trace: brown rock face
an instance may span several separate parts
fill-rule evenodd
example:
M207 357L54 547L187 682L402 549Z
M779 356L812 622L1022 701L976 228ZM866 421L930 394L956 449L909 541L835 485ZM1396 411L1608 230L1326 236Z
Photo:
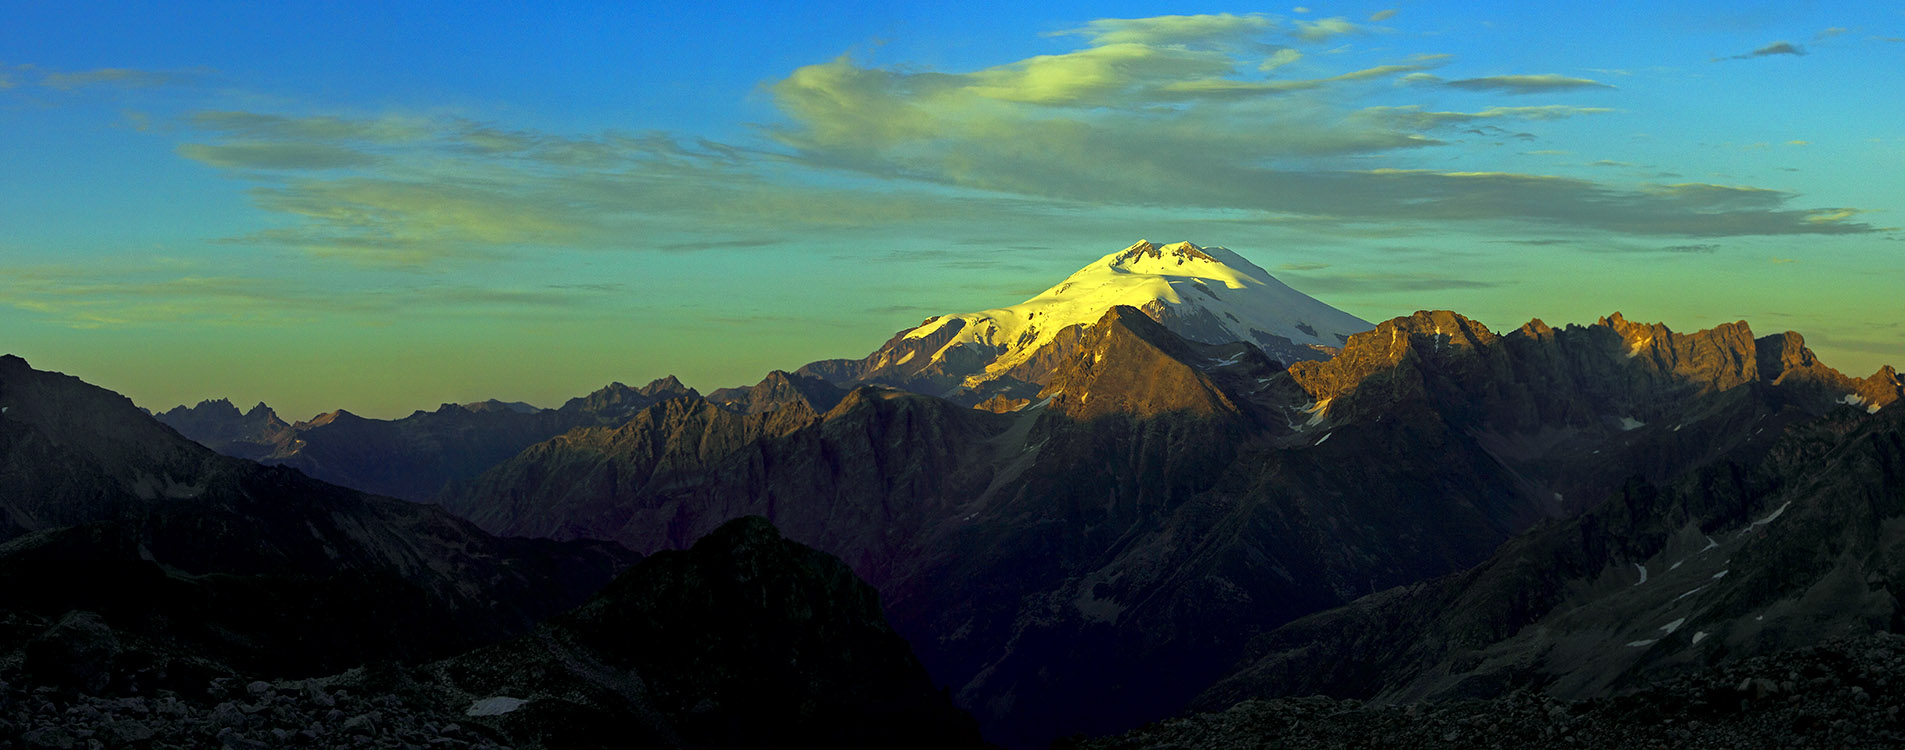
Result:
M1080 422L1116 414L1146 419L1170 413L1206 417L1239 412L1237 406L1204 372L1188 363L1204 360L1188 344L1136 309L1119 305L1088 329L1072 357L1057 368L1039 398L1050 398L1053 410Z

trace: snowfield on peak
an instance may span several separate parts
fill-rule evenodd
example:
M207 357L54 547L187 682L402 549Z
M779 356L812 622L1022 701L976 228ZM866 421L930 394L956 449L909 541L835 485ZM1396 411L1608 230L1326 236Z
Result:
M1092 324L1116 305L1136 307L1185 338L1212 344L1248 342L1265 348L1278 358L1288 360L1290 350L1341 346L1348 335L1372 329L1373 325L1292 289L1235 252L1219 247L1200 247L1187 241L1161 246L1143 241L1100 258L1044 292L1017 305L973 313L939 316L905 334L906 339L922 339L958 321L964 325L930 356L935 362L964 347L991 360L982 371L967 380L970 385L1011 369L1054 340L1067 326Z

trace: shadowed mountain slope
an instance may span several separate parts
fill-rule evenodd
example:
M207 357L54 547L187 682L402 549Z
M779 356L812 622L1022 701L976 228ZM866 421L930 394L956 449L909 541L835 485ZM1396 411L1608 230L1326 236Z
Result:
M363 491L417 501L430 499L448 482L467 479L532 445L579 426L620 424L642 409L666 399L697 395L671 376L637 389L618 382L552 410L494 400L469 404L444 404L432 412L420 410L397 420L367 419L341 409L287 426L263 403L242 415L225 400L207 401L189 409L181 406L156 416L188 438L228 455L296 468L310 476Z
M51 617L76 608L100 612L112 626L198 650L203 656L262 675L307 674L353 666L371 658L418 658L446 653L522 631L543 617L573 606L635 558L615 544L496 538L438 508L371 496L311 479L291 469L265 466L213 453L151 418L123 397L64 375L33 370L17 356L0 358L0 516L6 519L4 544L0 544L0 601L10 610Z
M577 610L555 618L531 635L451 659L421 671L420 678L448 693L447 704L466 706L502 695L524 703L492 720L520 742L551 747L981 747L977 724L935 687L902 638L883 622L878 594L835 558L783 539L765 519L749 517L726 523L684 551L660 552L630 569Z

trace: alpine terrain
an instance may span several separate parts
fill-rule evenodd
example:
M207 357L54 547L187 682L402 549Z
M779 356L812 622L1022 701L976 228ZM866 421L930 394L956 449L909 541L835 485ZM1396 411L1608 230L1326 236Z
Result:
M1141 242L1099 260L1022 305L930 319L859 360L828 360L704 394L667 377L639 390L616 384L550 411L495 400L373 421L338 413L288 426L262 405L244 413L219 400L161 415L205 444L284 467L213 454L107 391L0 360L1 582L14 657L0 656L0 680L63 685L104 701L115 690L265 677L253 695L287 717L255 722L211 705L183 731L261 737L315 715L311 689L378 695L388 716L325 729L416 738L464 721L488 743L612 747L611 726L665 746L749 746L771 735L831 743L919 743L912 726L959 746L985 739L1009 747L1216 747L1287 740L1329 746L1356 735L1435 747L1566 741L1649 747L1698 722L1715 738L1848 741L1902 729L1855 707L1905 705L1895 680L1899 564L1901 379L1890 367L1856 378L1821 363L1797 332L1758 335L1742 320L1689 333L1619 315L1554 328L1538 320L1502 332L1452 311L1419 311L1370 325L1289 288L1223 248ZM432 502L410 504L324 483L292 468ZM66 714L33 702L21 722ZM95 668L92 651L136 653Z
M683 547L735 516L765 515L792 538L839 556L881 591L894 625L996 742L1033 748L1067 734L1112 732L1232 693L1210 693L1281 626L1365 596L1471 569L1521 534L1581 516L1633 487L1664 486L1761 457L1789 431L1844 412L1873 419L1900 396L1896 376L1848 377L1820 363L1793 332L1757 337L1743 321L1689 334L1619 316L1557 329L1536 320L1503 335L1451 311L1421 311L1358 332L1347 317L1268 280L1216 248L1138 243L1021 306L929 321L862 360L818 363L744 389L658 403L619 426L579 429L535 446L438 496L444 506L498 533L613 539L644 553ZM1263 349L1299 324L1338 337L1289 362ZM1086 287L1079 299L1141 302L1092 310L1066 297ZM1289 304L1256 304L1273 291Z
M116 394L61 374L38 371L10 354L0 361L0 620L0 747L627 747L758 747L765 743L981 748L976 723L936 688L908 647L882 618L876 594L835 558L785 540L763 518L737 520L684 551L645 558L612 544L494 537L429 505L372 496L308 478L295 470L225 457L187 440Z

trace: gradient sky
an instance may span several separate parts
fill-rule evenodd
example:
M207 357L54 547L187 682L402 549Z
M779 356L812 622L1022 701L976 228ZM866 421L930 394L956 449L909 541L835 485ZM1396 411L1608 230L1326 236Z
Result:
M1744 318L1761 334L1798 329L1827 363L1859 376L1905 355L1905 12L1895 3L1320 3L1306 7L1092 2L998 9L882 1L753 5L684 3L85 3L6 2L0 16L0 348L120 391L150 409L225 395L244 405L264 399L292 419L339 407L377 417L492 397L550 406L616 379L636 384L671 372L705 391L825 357L859 356L928 315L1011 305L1136 238L1229 246L1311 295L1372 321L1427 308L1451 308L1505 331L1530 319L1584 324L1613 311L1689 331Z

